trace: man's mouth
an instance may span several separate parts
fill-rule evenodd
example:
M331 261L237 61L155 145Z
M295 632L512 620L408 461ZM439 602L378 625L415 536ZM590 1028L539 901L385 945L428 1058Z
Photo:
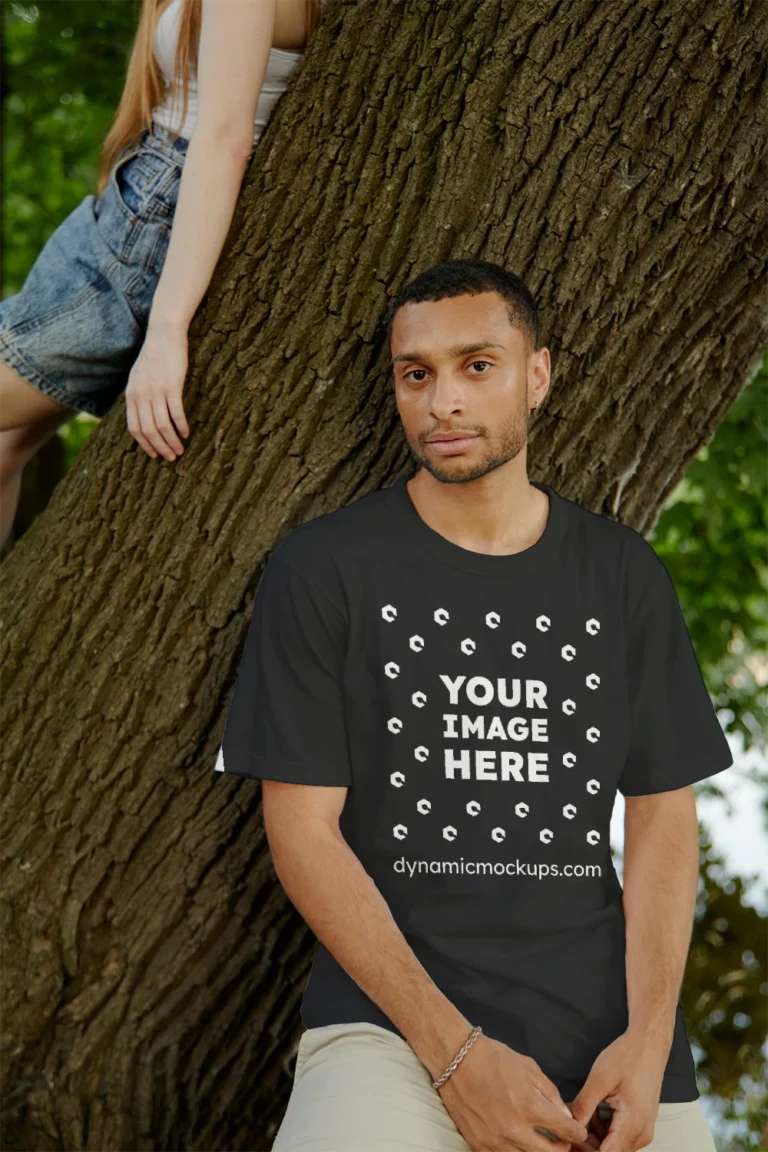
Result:
M435 433L428 437L426 442L431 445L436 452L441 455L447 455L456 454L468 448L478 437L477 433L457 431L445 433Z

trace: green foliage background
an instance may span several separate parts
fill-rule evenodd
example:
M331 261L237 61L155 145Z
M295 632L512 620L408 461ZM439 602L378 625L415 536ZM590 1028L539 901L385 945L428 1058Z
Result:
M40 4L4 3L3 68L3 297L19 290L31 264L47 237L88 192L95 192L100 147L117 107L140 7L129 0L46 0Z
M768 829L768 721L768 354L706 447L699 454L648 536L673 577L708 688L737 745L761 755L749 775L761 785L764 823ZM15 2L4 4L2 49L3 153L2 296L18 292L43 242L87 193L94 192L100 147L117 104L140 9L134 0L44 0L35 4ZM731 877L701 827L702 877L691 950L681 999L696 1057L699 1083L710 1107L720 1118L717 1129L719 1149L768 1148L768 1095L763 1052L767 1029L766 917L750 878ZM69 467L98 422L83 414L60 428ZM702 787L711 794L719 791L716 779Z

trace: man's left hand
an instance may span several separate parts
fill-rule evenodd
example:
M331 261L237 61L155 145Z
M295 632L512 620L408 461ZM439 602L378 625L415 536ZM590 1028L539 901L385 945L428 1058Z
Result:
M627 1031L605 1048L594 1061L586 1082L569 1106L575 1119L587 1125L590 1135L588 1142L571 1145L573 1152L593 1152L596 1147L602 1152L634 1152L648 1146L653 1138L661 1091L661 1085L668 1054L644 1042L642 1037ZM599 1143L594 1142L605 1129L597 1114L597 1106L603 1100L614 1109L607 1133Z

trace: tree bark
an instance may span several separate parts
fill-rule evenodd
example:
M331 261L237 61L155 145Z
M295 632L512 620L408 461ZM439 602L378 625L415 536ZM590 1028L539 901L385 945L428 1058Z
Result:
M553 386L531 429L530 472L585 506L644 531L743 386L766 338L765 269L764 7L750 0L611 0L328 0L321 26L256 150L211 287L192 324L185 404L192 433L177 463L149 459L126 430L124 403L117 402L41 514L3 563L2 1142L5 1149L268 1149L286 1104L314 940L274 875L263 827L258 782L220 776L213 768L262 564L286 531L414 470L395 407L383 318L388 301L414 274L440 259L481 255L521 274L542 305L543 341L553 353Z

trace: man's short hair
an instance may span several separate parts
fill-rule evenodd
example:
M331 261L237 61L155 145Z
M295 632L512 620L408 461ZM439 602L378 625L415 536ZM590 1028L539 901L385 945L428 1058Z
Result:
M522 330L528 354L539 347L539 320L537 303L531 292L517 275L497 264L485 260L468 258L441 262L426 269L408 283L391 303L387 312L387 339L391 343L392 329L395 314L404 304L438 300L468 294L474 295L491 291L498 293L505 301L510 324Z

